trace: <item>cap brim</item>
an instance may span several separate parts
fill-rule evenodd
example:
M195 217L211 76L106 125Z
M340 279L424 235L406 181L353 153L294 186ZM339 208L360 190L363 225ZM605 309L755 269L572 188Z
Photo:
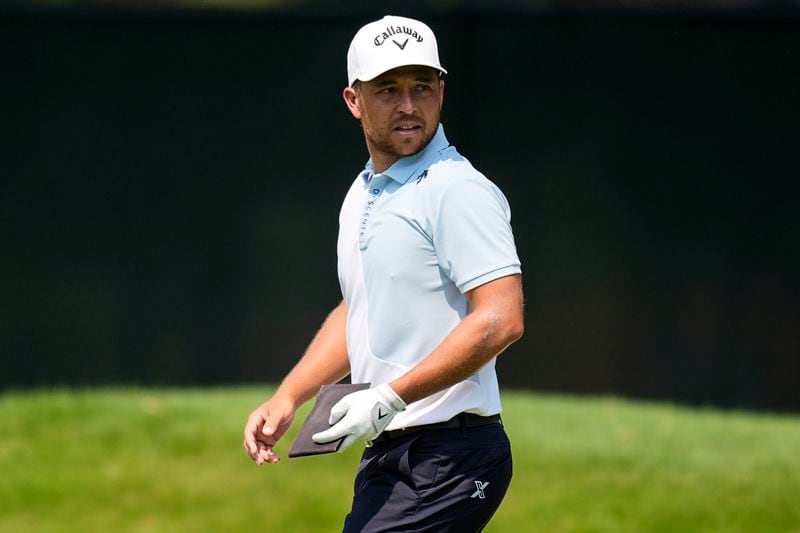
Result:
M398 68L410 66L419 66L428 67L438 71L443 74L447 74L447 70L439 65L428 63L418 63L405 63L392 66L375 71L363 73L352 82L359 81L368 82L389 71Z

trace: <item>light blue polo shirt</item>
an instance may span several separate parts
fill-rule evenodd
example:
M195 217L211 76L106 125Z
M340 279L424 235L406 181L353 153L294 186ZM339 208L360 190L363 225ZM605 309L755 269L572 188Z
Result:
M339 281L347 308L347 342L353 382L370 382L374 386L397 379L430 354L467 314L469 305L463 293L493 280L521 272L510 223L510 208L502 192L452 147L439 124L437 133L421 152L401 159L381 174L374 173L371 161L356 178L345 198L340 214L340 228L337 248ZM472 377L445 390L410 405L393 419L388 430L448 420L463 411L486 415L500 413L501 407L493 359Z

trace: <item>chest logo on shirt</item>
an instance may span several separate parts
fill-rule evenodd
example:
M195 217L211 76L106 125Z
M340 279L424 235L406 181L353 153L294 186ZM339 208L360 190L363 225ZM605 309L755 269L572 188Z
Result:
M372 210L377 199L378 194L380 193L380 189L376 188L371 189L363 210L362 215L360 227L360 235L363 237L366 230L367 223L370 216Z
M361 250L365 250L367 246L366 231L370 216L377 200L378 196L381 192L381 189L377 187L371 187L369 190L368 196L362 211L359 230L359 247Z
M426 178L428 174L428 170L425 170L417 177L416 182L418 184L424 179Z

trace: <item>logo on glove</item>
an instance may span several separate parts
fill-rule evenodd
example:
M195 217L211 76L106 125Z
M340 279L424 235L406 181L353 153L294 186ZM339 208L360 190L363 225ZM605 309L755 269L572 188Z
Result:
M368 444L378 436L389 424L397 413L407 408L405 402L393 391L389 385L385 383L374 388L350 393L337 402L331 409L329 420L330 428L311 436L315 443L325 443L344 438L338 450L344 450L358 440L365 440Z

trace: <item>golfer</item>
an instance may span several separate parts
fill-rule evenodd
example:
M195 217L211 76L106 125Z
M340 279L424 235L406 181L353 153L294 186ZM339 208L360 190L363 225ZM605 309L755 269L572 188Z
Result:
M347 395L330 411L331 428L313 436L318 444L344 438L342 449L359 442L366 444L356 478L352 508L344 522L344 531L481 531L498 508L513 476L510 446L500 419L501 405L494 366L496 356L523 334L523 303L520 266L510 224L510 209L504 194L449 143L440 120L445 87L436 39L431 29L419 20L389 16L361 27L352 40L347 56L348 86L343 90L344 103L362 128L370 158L347 192L339 215L338 272L343 300L329 315L294 369L287 375L273 397L253 411L244 430L244 448L257 464L276 464L280 459L272 450L291 425L297 408L316 394L321 385L334 383L349 375L353 383L371 383L371 388Z

